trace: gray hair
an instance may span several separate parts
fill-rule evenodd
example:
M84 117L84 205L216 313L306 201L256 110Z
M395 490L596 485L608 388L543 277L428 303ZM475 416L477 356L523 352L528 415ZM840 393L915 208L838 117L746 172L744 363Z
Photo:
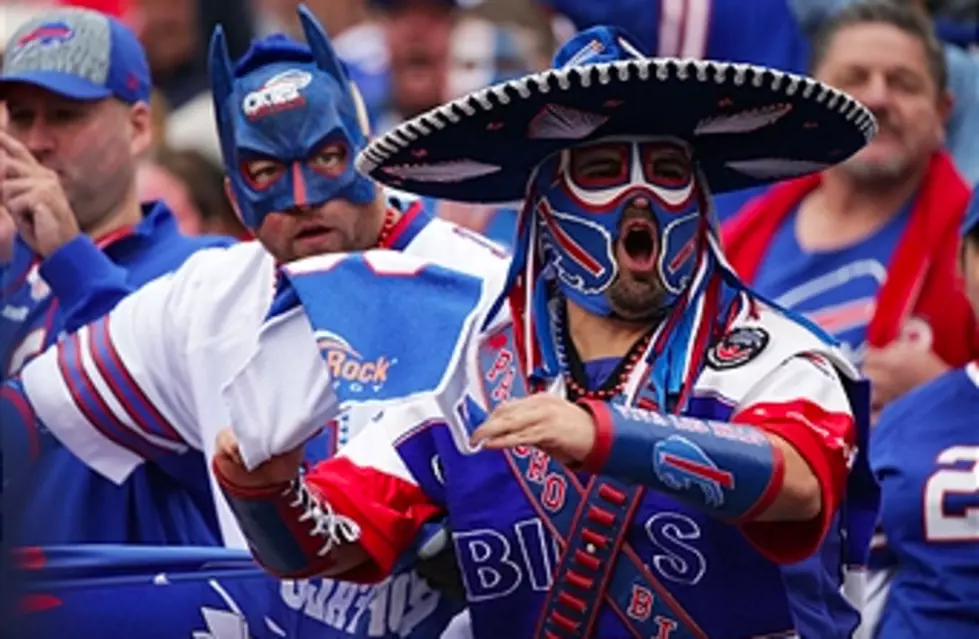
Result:
M814 73L825 59L836 34L845 28L863 24L880 23L892 26L919 40L925 48L928 68L940 93L946 90L948 82L948 72L943 47L936 35L932 21L926 14L907 0L865 0L849 6L830 17L818 30L812 38L810 69Z

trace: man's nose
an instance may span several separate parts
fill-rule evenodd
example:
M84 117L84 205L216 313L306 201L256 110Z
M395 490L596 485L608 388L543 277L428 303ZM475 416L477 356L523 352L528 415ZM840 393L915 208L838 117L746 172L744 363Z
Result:
M649 200L647 196L643 195L638 195L631 199L629 203L630 207L639 208L639 209L648 210L651 208Z
M882 74L873 74L856 90L852 92L857 99L874 112L885 110L890 106L891 92L886 79Z

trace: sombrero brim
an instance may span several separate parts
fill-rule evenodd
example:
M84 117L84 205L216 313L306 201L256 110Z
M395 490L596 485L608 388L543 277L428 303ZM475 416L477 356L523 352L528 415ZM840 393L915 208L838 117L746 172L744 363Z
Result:
M667 58L650 58L549 70L475 92L416 117L374 140L357 158L357 169L383 183L422 195L465 202L496 203L520 200L536 165L555 152L599 138L614 136L642 137L665 136L683 139L693 146L697 160L713 193L745 188L812 173L842 161L864 146L877 131L873 115L853 98L813 79L746 64Z

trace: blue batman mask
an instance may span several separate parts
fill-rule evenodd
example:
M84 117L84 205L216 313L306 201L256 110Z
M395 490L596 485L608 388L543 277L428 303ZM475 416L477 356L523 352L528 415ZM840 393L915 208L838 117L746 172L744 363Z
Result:
M225 168L245 224L252 229L259 228L267 214L320 205L334 199L345 199L361 205L375 198L374 182L356 172L353 159L366 145L365 119L353 89L322 28L303 5L298 12L309 47L277 34L254 42L247 53L232 68L222 28L217 28L211 41L210 60L215 110Z

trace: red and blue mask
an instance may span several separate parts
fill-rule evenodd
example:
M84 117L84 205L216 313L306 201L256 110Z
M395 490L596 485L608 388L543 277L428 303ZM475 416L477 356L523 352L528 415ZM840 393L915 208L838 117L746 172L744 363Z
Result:
M555 154L541 165L531 184L529 197L537 227L543 265L550 269L563 295L595 314L607 316L613 312L605 295L623 268L656 275L663 287L662 307L671 306L690 284L700 257L707 226L705 196L687 144L670 138L616 140L611 137Z
M217 28L211 43L211 71L216 117L226 172L246 226L257 229L269 213L294 211L339 199L361 204L374 200L375 183L355 171L354 158L366 145L366 119L342 65L328 41L325 32L303 6L299 11L308 46L278 35L254 42L247 53L232 67L222 30Z

